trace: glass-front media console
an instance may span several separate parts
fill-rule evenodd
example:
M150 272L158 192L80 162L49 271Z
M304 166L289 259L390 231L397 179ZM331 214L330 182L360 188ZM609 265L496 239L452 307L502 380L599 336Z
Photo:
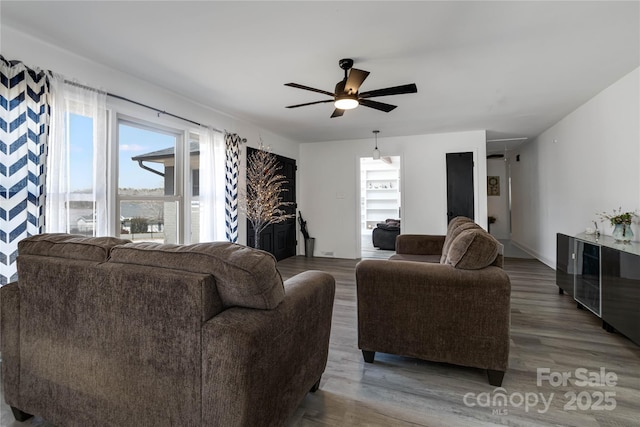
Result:
M618 331L640 346L640 243L634 242L622 244L609 236L599 236L583 234L571 236L557 233L556 283L561 294L566 292L575 299L579 308L586 308L602 319L604 329L610 332Z

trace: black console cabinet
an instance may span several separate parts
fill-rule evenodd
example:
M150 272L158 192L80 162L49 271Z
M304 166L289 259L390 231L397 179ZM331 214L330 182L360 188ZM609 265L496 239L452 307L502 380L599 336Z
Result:
M601 318L605 329L610 332L617 331L631 339L635 343L640 345L640 244L635 242L624 244L617 242L609 236L598 236L582 234L573 237L558 233L557 240L556 283L561 294L565 292L574 297L580 308L585 307Z

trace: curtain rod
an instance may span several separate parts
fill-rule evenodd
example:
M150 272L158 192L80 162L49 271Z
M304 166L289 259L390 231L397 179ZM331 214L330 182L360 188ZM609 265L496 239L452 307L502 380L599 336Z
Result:
M158 117L161 114L176 118L201 127L209 128L216 132L225 134L224 132L212 126L204 125L200 123L194 121L168 112L140 102L132 100L128 98L115 94L109 92L105 92L98 89L65 79L64 82L67 84L85 89L104 93L108 96L134 104L149 109L158 113Z
M162 114L179 119L198 126L208 128L219 133L226 134L223 131L212 126L202 124L194 121L159 109L112 93L102 91L98 89L65 79L64 82L71 85L85 89L104 93L108 96L128 102L150 109L158 113L158 116ZM29 71L37 72L30 68L20 60L7 60L4 56L0 54L0 61L7 65L14 66L18 64L23 64ZM52 70L46 70L51 77L53 74Z

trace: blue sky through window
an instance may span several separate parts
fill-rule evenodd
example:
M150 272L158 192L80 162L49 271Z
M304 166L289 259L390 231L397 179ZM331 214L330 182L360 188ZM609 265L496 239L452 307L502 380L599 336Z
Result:
M176 138L174 136L135 127L124 124L119 124L119 188L151 189L164 188L164 181L163 177L143 169L139 165L137 161L133 161L132 158L138 156L160 150L171 148L175 149ZM162 163L145 162L145 165L164 173L164 167Z
M174 136L122 124L119 127L120 140L118 149L119 163L119 188L149 189L164 188L163 177L140 168L137 161L132 161L132 157L167 148L175 148L176 137ZM70 183L71 191L91 190L93 186L93 122L91 118L75 114L70 114L70 131ZM163 164L145 162L145 164L159 171L164 172Z
M70 160L70 191L93 190L93 121L90 117L74 114L70 114L69 124L70 152L69 156Z

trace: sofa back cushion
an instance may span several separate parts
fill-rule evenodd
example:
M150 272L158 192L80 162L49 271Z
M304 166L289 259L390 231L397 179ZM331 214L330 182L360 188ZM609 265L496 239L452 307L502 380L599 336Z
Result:
M495 238L485 231L479 228L463 230L453 241L448 251L445 263L459 269L472 270L481 269L493 264L499 254L501 245Z
M450 247L452 243L455 239L462 231L472 229L478 229L482 228L472 220L466 217L457 217L452 219L448 226L446 234L440 261L441 263L445 263L448 252Z
M179 425L192 426L201 425L202 354L202 329L205 321L223 309L217 293L215 279L210 275L144 266L72 259L68 257L74 251L47 256L24 253L18 256L19 286L19 361L17 386L20 404L37 414L72 414L80 418L71 423L69 417L60 415L70 425L166 425L168 420L180 420ZM126 416L132 412L113 408L136 408L136 414L146 423L134 422ZM92 420L89 414L108 416ZM58 396L57 400L42 396Z
M276 267L276 260L271 254L241 245L225 242L214 242L189 245L180 245L149 243L132 243L116 247L111 252L109 262L143 265L209 274L215 278L217 290L225 307L237 306L260 309L274 309L284 298L284 288L282 278Z
M59 233L46 233L28 237L22 240L18 244L18 251L19 255L27 255L50 256L78 260L102 262L107 260L111 250L114 246L130 243L132 241L111 237L89 237Z

